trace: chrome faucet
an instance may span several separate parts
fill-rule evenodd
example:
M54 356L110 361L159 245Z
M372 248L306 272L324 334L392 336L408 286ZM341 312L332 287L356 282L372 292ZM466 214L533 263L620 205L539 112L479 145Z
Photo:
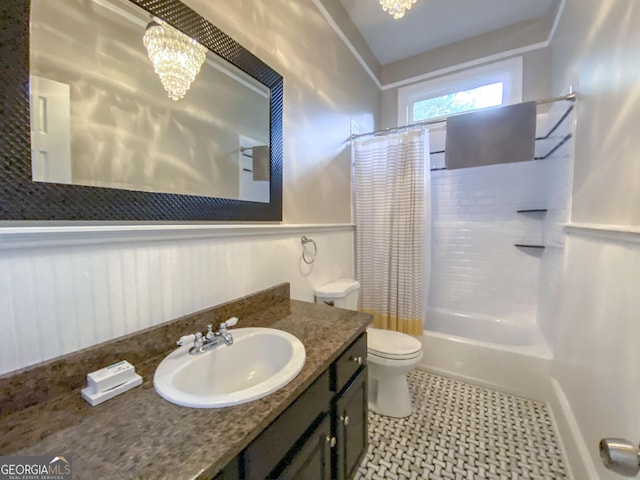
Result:
M223 344L229 346L233 344L233 338L231 332L228 331L228 328L236 325L238 321L237 317L232 317L219 325L218 331L214 332L211 324L208 325L208 331L204 338L201 332L197 332L194 334L182 336L177 342L177 345L184 346L188 341L193 341L193 346L189 349L189 353L193 355L204 353Z

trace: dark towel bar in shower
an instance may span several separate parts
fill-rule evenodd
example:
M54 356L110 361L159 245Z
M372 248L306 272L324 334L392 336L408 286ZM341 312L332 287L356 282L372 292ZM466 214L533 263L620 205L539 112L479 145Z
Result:
M549 139L551 136L569 116L574 109L574 105L572 102L565 112L549 131L546 135L534 138L537 141ZM573 134L569 133L560 140L554 147L550 149L548 153L539 157L534 157L534 160L544 160L548 158L570 139L571 139ZM430 155L446 154L446 150L440 150L436 151L431 151ZM429 169L432 171L448 170L446 167L437 167ZM569 100L573 102L573 98Z

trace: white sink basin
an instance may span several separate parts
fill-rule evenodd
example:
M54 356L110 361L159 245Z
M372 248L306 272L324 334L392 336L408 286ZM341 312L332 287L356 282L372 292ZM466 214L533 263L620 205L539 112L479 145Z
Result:
M295 336L280 330L268 328L240 328L229 330L235 342L230 346L222 345L199 355L190 355L189 350L192 344L181 346L170 354L160 363L154 375L154 386L157 393L166 400L185 407L204 408L216 408L240 404L264 397L289 383L302 370L306 358L304 346Z

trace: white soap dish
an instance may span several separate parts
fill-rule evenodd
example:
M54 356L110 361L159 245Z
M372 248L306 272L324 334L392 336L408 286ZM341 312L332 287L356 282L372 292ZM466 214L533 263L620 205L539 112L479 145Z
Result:
M87 374L88 386L81 390L81 394L84 399L93 406L95 406L142 383L142 377L135 373L135 368L125 360L123 360L104 368Z

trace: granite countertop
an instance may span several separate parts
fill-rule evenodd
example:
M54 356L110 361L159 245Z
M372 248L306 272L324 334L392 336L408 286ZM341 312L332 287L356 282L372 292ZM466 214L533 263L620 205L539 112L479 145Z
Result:
M250 297L186 317L153 329L82 351L15 374L0 377L0 392L4 393L0 407L0 455L60 455L72 457L73 478L133 478L178 479L211 478L239 453L268 425L294 401L366 328L371 319L369 315L311 303L289 300L289 285L283 284ZM161 398L152 387L153 374L160 361L174 348L175 340L195 326L201 331L207 323L217 323L233 315L240 318L238 326L268 326L289 332L301 340L306 350L306 361L303 369L289 384L265 398L237 406L217 409L195 409L177 406ZM93 408L80 397L80 389L86 385L86 373L103 367L122 358L127 359L143 378L144 384ZM145 358L140 349L149 353Z

